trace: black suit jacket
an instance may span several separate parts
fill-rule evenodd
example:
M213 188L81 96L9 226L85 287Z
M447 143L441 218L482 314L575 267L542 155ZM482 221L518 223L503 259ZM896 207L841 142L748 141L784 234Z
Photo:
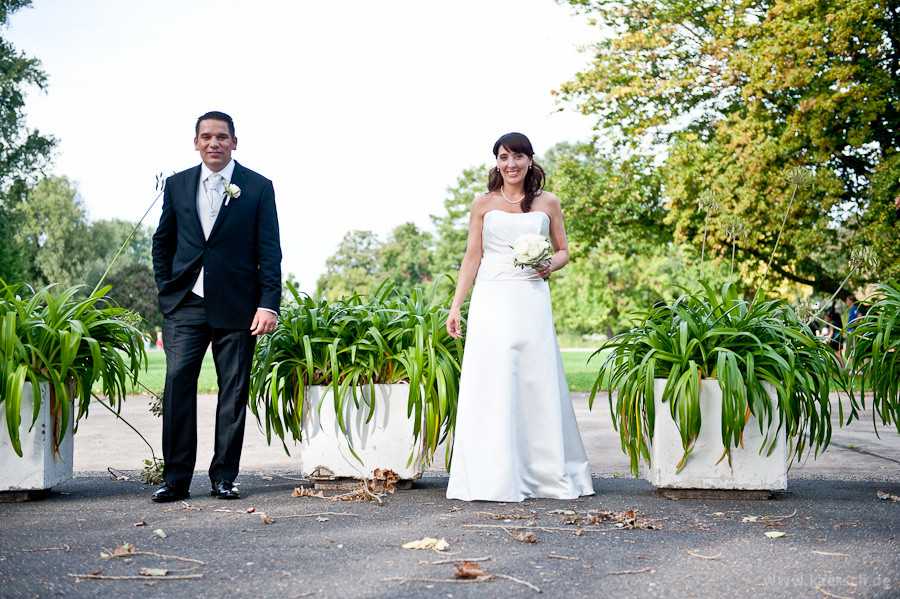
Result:
M281 249L273 186L271 181L235 162L231 183L241 188L240 196L223 204L209 237L205 240L197 208L197 199L201 170L200 165L169 177L165 186L162 213L153 241L152 254L159 301L163 314L170 315L194 285L202 267L204 271L204 293L208 322L213 328L248 329L258 308L263 307L278 312L281 298Z

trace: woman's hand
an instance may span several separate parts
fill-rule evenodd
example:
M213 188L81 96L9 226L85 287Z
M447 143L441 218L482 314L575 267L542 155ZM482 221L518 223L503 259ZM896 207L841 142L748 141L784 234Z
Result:
M460 338L462 336L461 325L461 312L459 308L451 308L446 323L446 330L450 336L456 339Z
M534 266L534 268L540 277L544 279L548 279L553 271L552 266L552 256L551 258Z

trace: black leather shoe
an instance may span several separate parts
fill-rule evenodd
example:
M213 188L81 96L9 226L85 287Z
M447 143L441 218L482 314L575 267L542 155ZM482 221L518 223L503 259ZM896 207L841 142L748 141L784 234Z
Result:
M211 496L217 497L219 499L240 499L240 496L238 488L234 486L233 482L229 481L219 481L218 483L214 483L211 490Z
M152 501L159 503L166 503L188 498L190 497L190 491L186 488L177 486L173 483L165 482L151 497Z

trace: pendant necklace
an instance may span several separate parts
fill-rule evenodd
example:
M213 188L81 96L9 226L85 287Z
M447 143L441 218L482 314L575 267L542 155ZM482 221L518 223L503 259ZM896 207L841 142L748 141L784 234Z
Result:
M511 204L518 204L524 199L525 195L524 193L523 196L517 200L511 200L508 198L503 190L503 186L502 185L500 190L502 195L507 202Z

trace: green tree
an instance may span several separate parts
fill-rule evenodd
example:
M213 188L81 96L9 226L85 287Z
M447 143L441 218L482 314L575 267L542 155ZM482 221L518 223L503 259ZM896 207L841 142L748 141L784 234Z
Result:
M447 187L447 195L443 202L444 214L429 216L436 230L434 255L432 263L432 271L435 275L446 274L456 277L466 250L468 234L469 215L474 198L487 191L487 178L489 169L487 165L465 168L458 177L455 185Z
M397 292L408 296L415 287L421 287L428 283L432 280L432 236L428 233L421 230L412 222L407 222L393 229L386 243L382 245L378 253L382 278L389 278L393 283Z
M38 60L26 56L5 40L0 37L0 257L0 278L9 282L24 279L28 270L28 258L26 250L21 244L17 233L20 223L17 209L28 189L49 163L55 142L53 138L27 128L25 110L25 91L30 87L35 87L42 91L46 90L46 77ZM19 9L30 5L30 0L0 0L0 29L7 27L9 16Z
M554 169L548 175L549 187L560 199L565 214L567 230L573 257L587 253L612 238L623 252L643 250L672 242L671 230L663 224L666 212L661 194L661 181L658 170L653 168L648 158L639 154L617 160L609 156L600 155L593 144L582 144L577 146L565 145L554 151Z
M550 285L555 323L559 331L581 334L602 333L610 337L631 327L636 313L647 309L658 302L670 302L682 293L680 286L690 286L698 275L699 255L689 246L678 247L670 243L648 244L639 251L619 246L610 239L600 239L595 247L575 257L558 275L554 274ZM723 284L728 278L729 267L723 263L711 265L707 263L703 274L714 286Z
M334 254L326 258L326 271L318 280L319 293L332 301L358 293L362 295L370 294L385 277L381 274L380 257L381 243L375 234L370 231L352 230L345 235Z
M162 318L157 299L157 289L152 265L146 262L131 262L113 271L107 278L104 285L108 284L113 287L108 294L118 305L141 316L143 320L137 326L155 339L157 331L162 329Z
M135 230L135 223L119 219L108 219L90 222L86 239L86 255L80 281L92 287L98 283L108 267L112 266L111 273L135 264L141 264L152 268L152 257L151 253L153 229L143 224ZM113 264L117 254L130 235L132 235L127 245ZM156 292L154 289L153 294L155 299Z
M772 269L784 278L824 291L836 289L846 269L850 246L862 242L879 247L880 266L873 279L900 275L897 243L900 223L887 204L900 190L896 175L900 95L900 7L882 0L725 0L622 0L617 2L566 0L612 34L592 46L591 66L560 87L559 97L598 119L596 126L617 150L635 155L663 153L665 164L657 169L661 184L657 197L668 207L667 221L676 242L701 243L704 214L697 211L697 198L708 188L722 194L724 212L744 217L750 233L737 252L747 272L758 272L772 250L790 191L785 175L790 167L806 167L816 172L811 188L799 193ZM724 237L717 218L710 229L710 239L724 252ZM855 284L866 282L862 274Z
M51 176L41 180L28 192L26 198L16 207L19 224L17 240L23 246L28 266L25 280L36 287L56 283L66 287L87 282L82 278L89 228L83 203L74 183L64 176Z

